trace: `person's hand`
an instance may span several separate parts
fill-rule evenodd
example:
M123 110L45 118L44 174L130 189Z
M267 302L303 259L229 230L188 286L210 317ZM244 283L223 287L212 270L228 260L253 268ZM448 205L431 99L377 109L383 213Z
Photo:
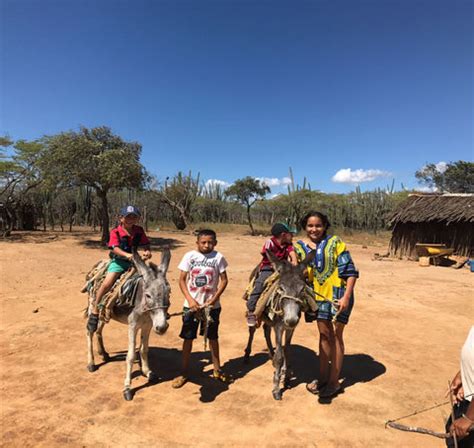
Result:
M133 254L127 254L126 258L130 261L134 260L133 259Z
M212 307L216 301L217 300L214 296L212 297L207 299L203 305L202 304L201 308L209 307Z
M192 299L188 299L188 301L189 307L192 312L196 312L202 307L196 301Z
M151 258L152 256L151 251L149 250L145 250L143 253L143 257L142 255L143 260L147 260Z
M454 402L457 403L463 400L464 398L464 392L462 384L462 380L460 372L460 370L455 376L452 381L450 387L447 391L446 395L447 397L450 393L451 394Z
M450 428L450 433L454 435L455 434L458 439L461 439L467 436L471 427L473 423L468 419L464 417L463 417L456 419Z
M344 311L348 309L349 305L349 296L345 296L339 300L338 303L338 309L337 314L339 314Z

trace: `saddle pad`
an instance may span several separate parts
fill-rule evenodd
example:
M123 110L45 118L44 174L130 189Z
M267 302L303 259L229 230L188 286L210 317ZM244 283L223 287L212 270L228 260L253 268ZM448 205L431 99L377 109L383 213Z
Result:
M141 274L140 276L137 272L127 279L120 289L119 295L114 305L120 307L126 306L124 307L134 307L138 285L139 280L141 279Z

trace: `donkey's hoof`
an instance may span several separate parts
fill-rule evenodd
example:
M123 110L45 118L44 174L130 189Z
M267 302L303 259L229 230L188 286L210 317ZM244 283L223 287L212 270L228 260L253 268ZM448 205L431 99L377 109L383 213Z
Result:
M133 394L131 390L131 389L128 388L123 391L124 400L125 399L127 401L131 401L133 398Z
M282 394L281 390L277 390L279 391L274 391L272 392L273 396L274 399L278 401L282 400Z
M87 367L88 371L91 372L95 372L98 368L95 364L89 364Z
M159 378L157 374L156 374L152 371L150 371L147 376L148 382L153 383L154 383L158 382Z

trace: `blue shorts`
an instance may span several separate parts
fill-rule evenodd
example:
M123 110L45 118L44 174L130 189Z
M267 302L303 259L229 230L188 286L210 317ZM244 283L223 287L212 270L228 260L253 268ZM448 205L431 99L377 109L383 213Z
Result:
M316 320L326 320L331 321L336 314L337 310L333 305L332 307L332 302L327 301L321 302L317 301L318 307L316 314ZM354 305L354 298L352 294L349 303L349 307L344 311L338 314L335 321L345 324L347 324Z

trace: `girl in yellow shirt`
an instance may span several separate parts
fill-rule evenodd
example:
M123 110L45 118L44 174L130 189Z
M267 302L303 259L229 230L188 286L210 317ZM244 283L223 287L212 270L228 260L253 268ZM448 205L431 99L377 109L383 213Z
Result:
M294 245L299 261L303 260L310 251L316 250L315 260L308 265L308 278L312 285L319 307L315 316L320 336L319 342L320 362L320 370L319 379L307 384L307 390L324 398L330 398L336 396L342 389L339 381L344 355L344 349L343 332L352 310L354 302L353 290L359 274L345 245L338 236L332 236L327 233L330 226L327 216L317 211L311 211L301 221L301 226L305 230L307 238L299 241Z

